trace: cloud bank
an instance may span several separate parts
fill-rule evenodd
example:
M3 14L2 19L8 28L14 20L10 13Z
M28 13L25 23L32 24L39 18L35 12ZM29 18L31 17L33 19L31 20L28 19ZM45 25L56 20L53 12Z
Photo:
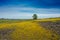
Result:
M56 17L60 17L60 9L54 8L47 9L45 8L39 8L27 7L0 7L0 18L6 18L19 19L32 19L32 15L35 14L39 15L38 16L38 18L43 18Z

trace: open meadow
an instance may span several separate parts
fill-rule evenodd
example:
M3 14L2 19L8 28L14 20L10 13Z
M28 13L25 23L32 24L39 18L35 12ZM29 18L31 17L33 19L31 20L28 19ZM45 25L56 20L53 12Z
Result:
M49 19L43 19L31 20L27 20L13 19L0 19L0 40L60 40L60 18L51 18Z

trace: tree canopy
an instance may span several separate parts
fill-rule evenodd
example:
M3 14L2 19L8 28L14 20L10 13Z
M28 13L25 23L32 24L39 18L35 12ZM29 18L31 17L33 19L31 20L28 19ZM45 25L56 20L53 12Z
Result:
M33 14L33 19L36 20L37 18L37 14Z

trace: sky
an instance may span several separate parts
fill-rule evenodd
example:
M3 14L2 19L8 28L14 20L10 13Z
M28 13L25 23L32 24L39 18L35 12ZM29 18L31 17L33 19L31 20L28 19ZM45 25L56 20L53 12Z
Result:
M33 14L37 14L38 16L38 18L45 18L56 17L60 17L60 0L0 0L0 18L4 18L15 19L31 19Z

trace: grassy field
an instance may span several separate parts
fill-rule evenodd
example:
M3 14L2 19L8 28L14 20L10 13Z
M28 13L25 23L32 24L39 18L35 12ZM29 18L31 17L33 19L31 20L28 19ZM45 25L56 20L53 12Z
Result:
M2 19L4 20L0 19L0 40L60 40L60 18L51 18L49 19L45 19L31 20L14 20L10 19L12 20L4 19L6 20Z

